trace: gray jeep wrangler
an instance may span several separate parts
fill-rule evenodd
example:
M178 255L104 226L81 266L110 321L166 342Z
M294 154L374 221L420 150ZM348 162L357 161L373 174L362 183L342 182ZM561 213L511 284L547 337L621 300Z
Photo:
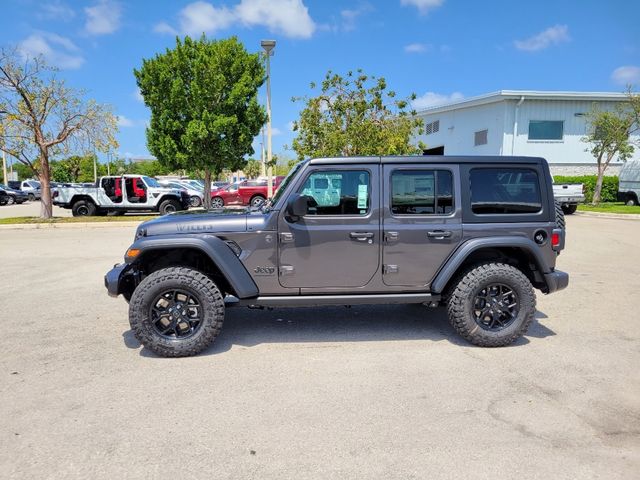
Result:
M272 199L258 209L230 209L172 214L140 224L123 261L104 276L109 295L123 295L129 303L129 322L138 341L161 356L192 356L207 348L220 333L227 306L280 307L368 304L405 304L446 305L450 322L458 333L473 344L489 347L508 345L525 333L535 314L535 288L547 294L567 287L569 275L555 269L556 259L565 244L564 218L554 199L548 164L543 158L513 157L413 157L318 158L297 163Z

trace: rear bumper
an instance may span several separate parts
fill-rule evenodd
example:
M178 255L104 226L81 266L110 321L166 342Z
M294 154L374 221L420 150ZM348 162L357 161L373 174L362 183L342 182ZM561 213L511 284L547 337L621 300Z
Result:
M555 292L561 290L565 289L568 285L569 281L569 275L565 272L557 270L549 273L544 274L548 290L546 293L550 294Z
M108 296L115 297L122 293L121 286L124 276L130 268L131 266L127 264L117 264L105 275L104 280L105 286L108 292Z

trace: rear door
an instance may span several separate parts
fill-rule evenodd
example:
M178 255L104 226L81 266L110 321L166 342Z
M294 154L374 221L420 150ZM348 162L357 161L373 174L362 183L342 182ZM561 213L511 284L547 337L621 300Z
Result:
M313 198L308 214L293 223L284 211L280 212L278 228L279 234L279 281L282 286L298 288L329 288L346 291L367 285L379 270L380 228L379 205L379 164L352 164L343 166L319 165L308 168L305 175L294 191Z
M460 243L462 238L462 230L459 185L459 168L455 165L385 164L383 168L384 185L383 208L383 281L388 286L428 287L440 268Z

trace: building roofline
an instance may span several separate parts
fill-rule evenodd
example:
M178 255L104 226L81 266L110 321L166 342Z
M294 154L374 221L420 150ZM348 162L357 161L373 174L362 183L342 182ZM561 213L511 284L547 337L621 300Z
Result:
M495 103L507 100L519 100L524 97L524 99L549 100L569 100L614 101L625 101L628 94L616 92L586 92L564 91L545 91L523 90L503 90L494 92L424 109L417 111L417 115L424 114L440 113L452 110L473 107L486 104Z

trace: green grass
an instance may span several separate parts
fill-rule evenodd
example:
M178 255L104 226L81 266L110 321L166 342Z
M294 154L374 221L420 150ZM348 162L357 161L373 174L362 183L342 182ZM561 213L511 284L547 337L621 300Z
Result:
M37 217L20 217L4 218L0 219L0 225L31 224L71 223L81 223L90 222L95 223L132 221L139 222L157 218L157 215L143 215L128 216L124 216L98 216L76 217L54 217L51 219L44 219Z
M608 203L602 203L596 206L589 204L582 204L578 206L578 211L587 212L613 213L618 214L640 214L640 206L627 206L621 202L612 202Z

